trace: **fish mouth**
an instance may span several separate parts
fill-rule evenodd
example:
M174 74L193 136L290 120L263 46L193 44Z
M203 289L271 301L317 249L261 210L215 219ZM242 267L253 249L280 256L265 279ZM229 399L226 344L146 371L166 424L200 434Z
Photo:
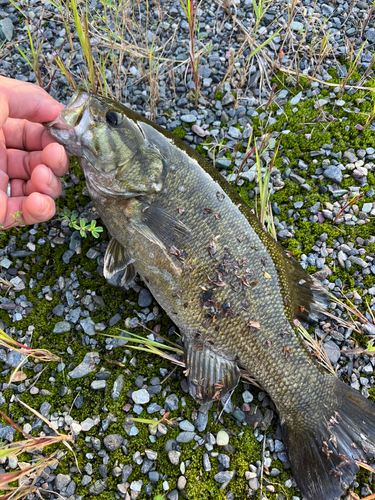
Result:
M82 140L84 135L93 119L90 110L89 104L90 96L87 92L78 90L71 98L68 103L55 120L44 124L44 126L47 130L58 142L64 146L69 156L85 156L84 151L88 149L88 144Z

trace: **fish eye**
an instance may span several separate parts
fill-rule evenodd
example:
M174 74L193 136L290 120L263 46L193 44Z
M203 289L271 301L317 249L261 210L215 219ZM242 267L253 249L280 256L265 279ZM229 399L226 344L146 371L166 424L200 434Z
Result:
M109 125L114 126L118 125L118 116L116 112L110 111L106 113L106 121Z

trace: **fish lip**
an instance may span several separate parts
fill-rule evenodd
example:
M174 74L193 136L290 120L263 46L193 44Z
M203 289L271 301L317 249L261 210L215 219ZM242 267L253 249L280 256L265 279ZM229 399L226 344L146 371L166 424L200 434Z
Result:
M78 137L75 128L69 125L64 121L60 115L56 119L50 122L44 124L44 126L51 136L58 142L63 145L67 152L69 156L77 155L82 148Z
M71 98L65 108L61 111L56 119L50 122L44 123L44 126L47 130L58 142L64 146L69 156L85 157L90 162L90 154L96 155L96 151L84 140L84 135L87 130L89 125L93 118L91 114L89 105L90 99L90 94L79 89ZM71 121L71 115L68 113L75 108L81 108L82 112L78 115L77 120ZM89 155L85 154L85 149L89 151Z

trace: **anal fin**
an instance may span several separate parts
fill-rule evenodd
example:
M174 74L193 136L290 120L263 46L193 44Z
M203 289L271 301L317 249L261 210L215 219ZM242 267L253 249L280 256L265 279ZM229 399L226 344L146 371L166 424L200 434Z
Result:
M216 354L206 347L196 343L190 342L185 337L184 346L184 350L188 381L190 395L201 405L200 411L205 412L209 409L213 401L221 399L227 393L237 386L240 376L240 371L235 362L231 361Z

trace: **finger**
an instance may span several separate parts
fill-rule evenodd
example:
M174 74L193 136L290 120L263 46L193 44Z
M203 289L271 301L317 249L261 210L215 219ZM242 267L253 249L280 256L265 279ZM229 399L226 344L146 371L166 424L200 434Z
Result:
M0 216L2 211L3 223L1 218L0 221L6 229L12 227L22 224L28 225L46 221L53 217L55 213L55 205L53 199L46 195L38 193L33 193L27 197L14 197L10 198L6 201L4 198L3 193L0 192ZM19 222L15 222L14 218L10 215L16 215L19 211L21 214ZM4 215L4 210L3 205L7 207Z
M3 127L6 146L7 148L11 148L29 151L41 150L55 140L40 123L34 123L24 119L18 119L8 118Z
M59 144L55 142L50 144L49 144L43 149L41 157L41 162L49 167L53 172L56 176L60 177L66 174L68 170L69 166L69 159L63 146L59 145Z
M36 122L46 122L54 120L64 106L56 101L51 97L40 87L33 84L10 79L4 77L0 77L0 127L5 121L4 117L21 118Z
M9 178L5 171L0 170L0 192L7 193L7 190Z
M13 179L11 182L11 193L13 197L27 196L34 192L38 192L49 196L54 199L60 196L62 189L60 181L46 165L40 164L32 172L30 180L26 181L19 179Z
M0 225L4 225L4 224L6 217L7 210L8 198L6 191L4 191L0 190Z
M51 143L42 151L27 152L13 149L8 150L8 168L9 176L13 179L20 179L26 181L30 179L33 171L38 165L43 164L47 165L55 175L60 176L65 175L69 166L69 161L64 149L62 146L56 143Z
M2 130L0 128L0 171L7 172L7 153L5 143L4 135ZM0 113L1 115L1 110Z

